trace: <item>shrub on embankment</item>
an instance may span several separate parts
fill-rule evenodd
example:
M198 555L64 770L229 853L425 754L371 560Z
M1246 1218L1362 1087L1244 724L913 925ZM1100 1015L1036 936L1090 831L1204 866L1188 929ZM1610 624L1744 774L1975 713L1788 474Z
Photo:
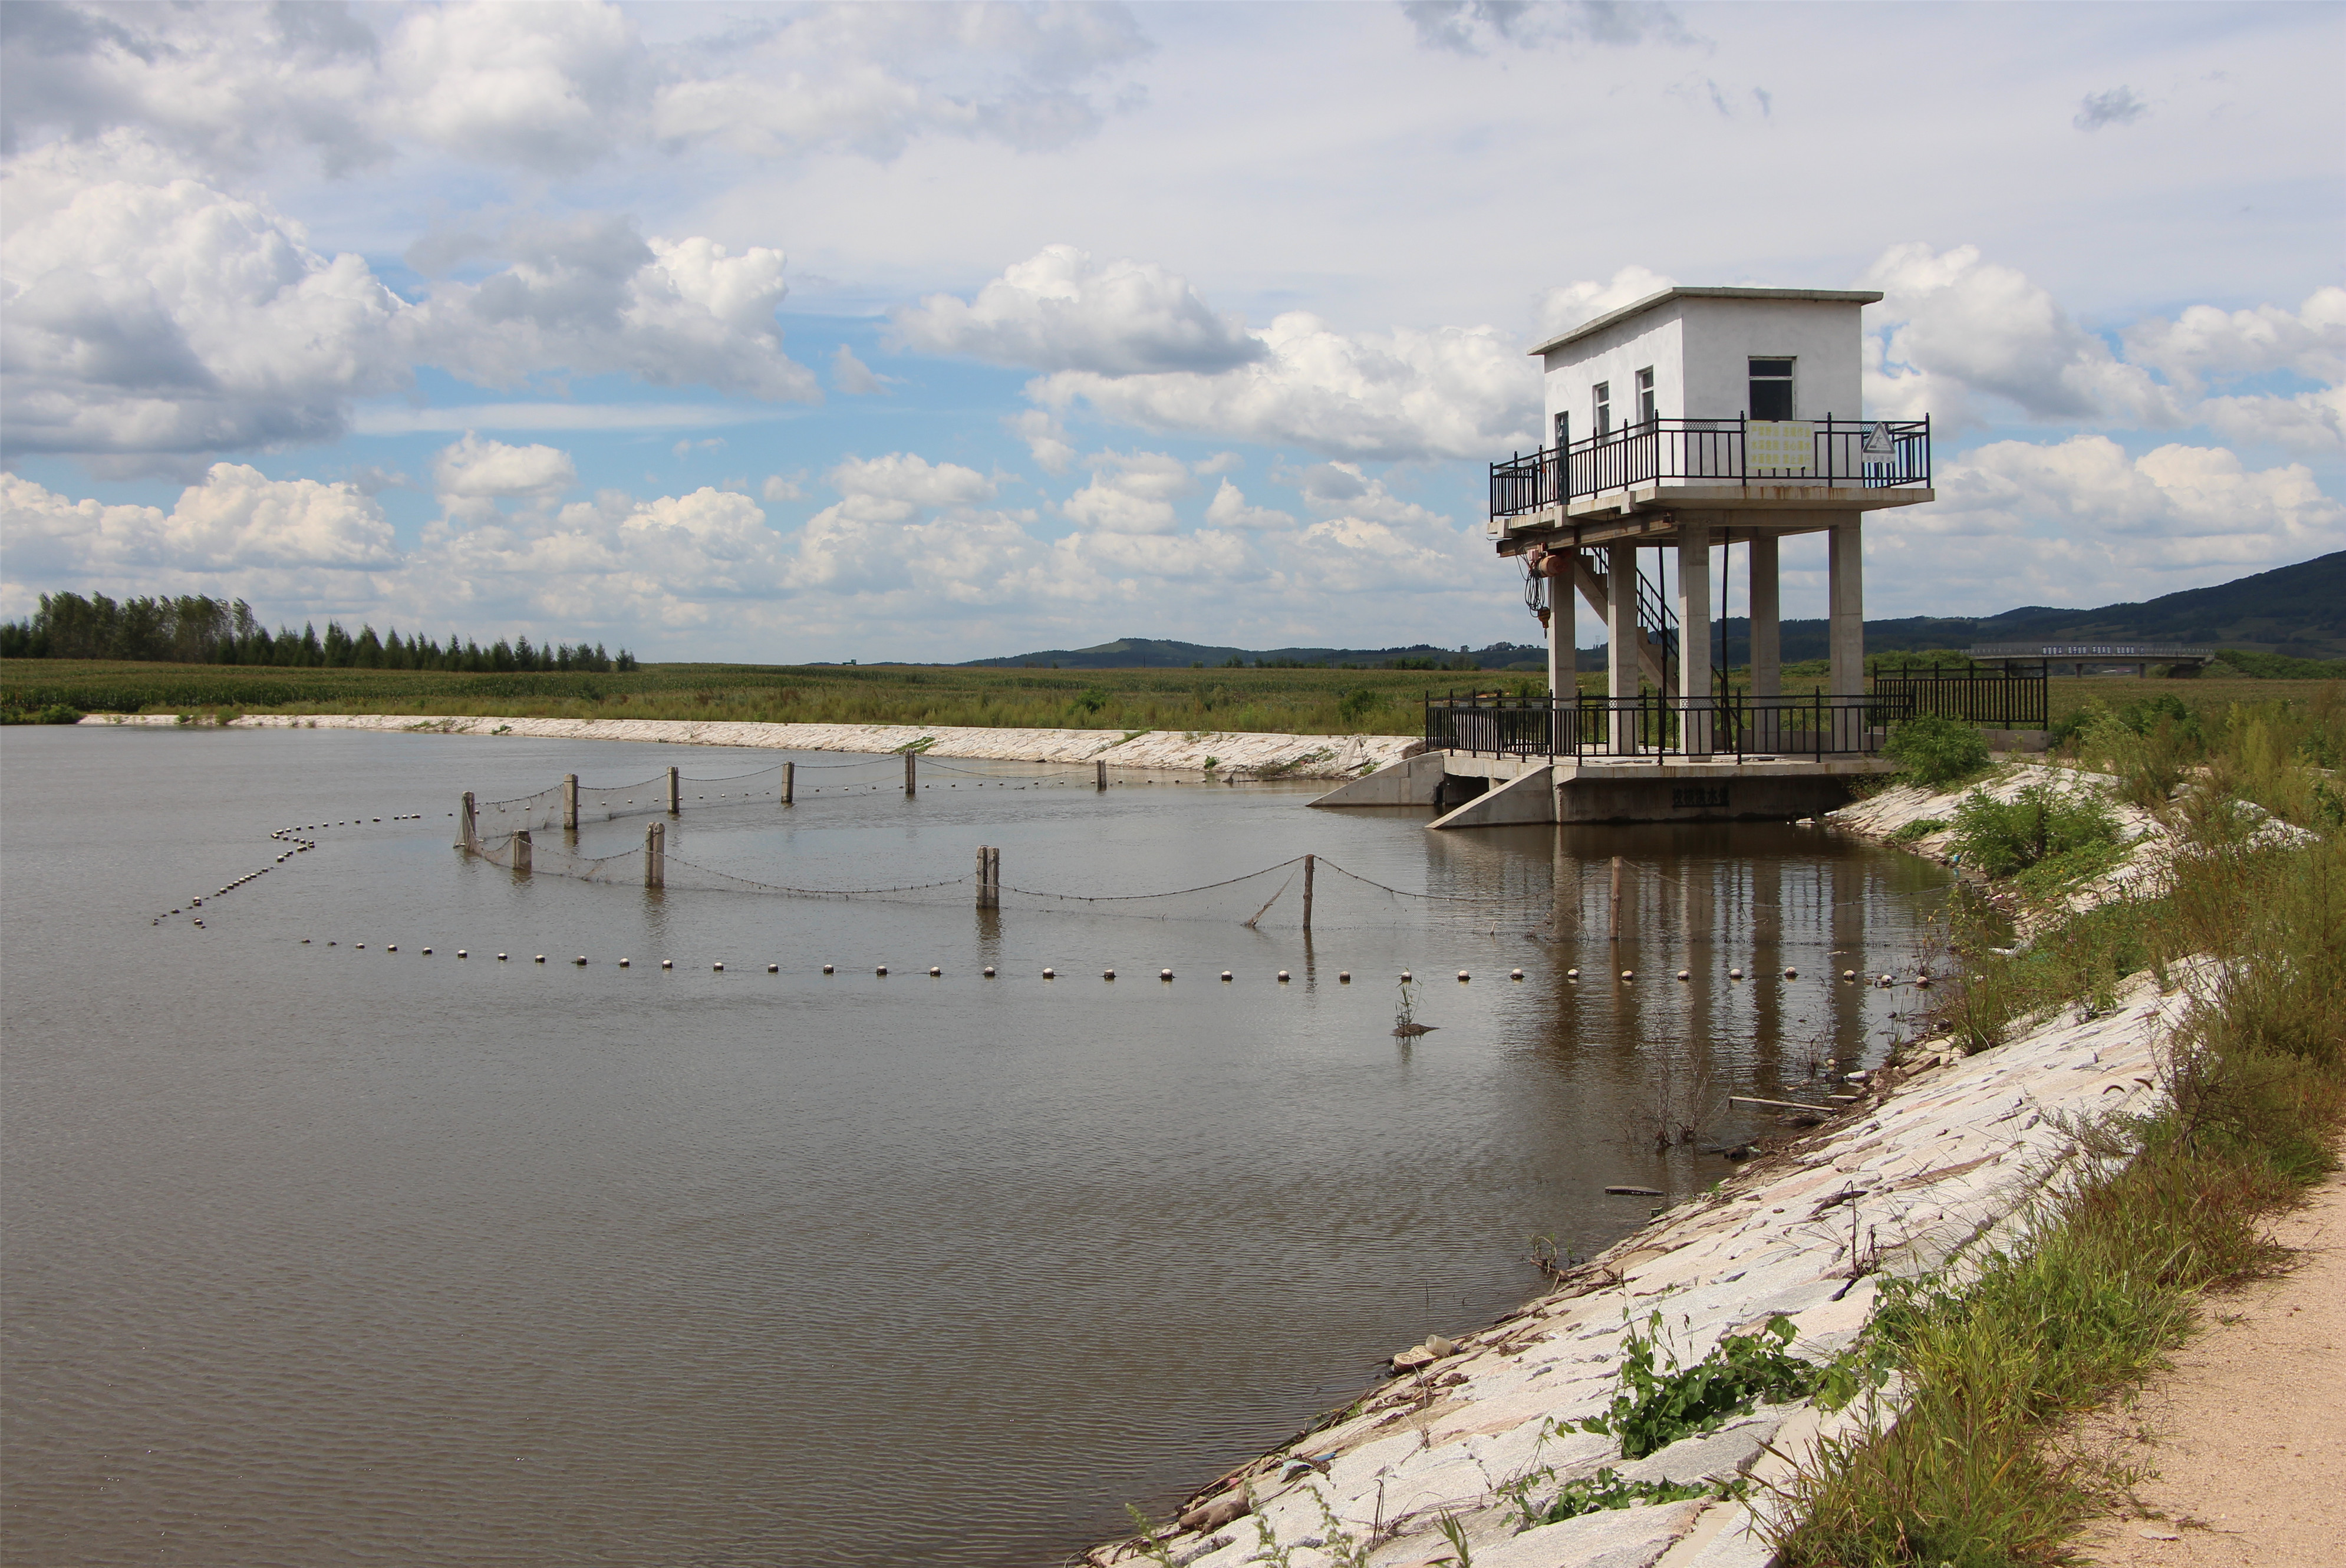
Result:
M2146 1121L2076 1126L2075 1176L2048 1191L2025 1247L1990 1255L1969 1283L1911 1282L1890 1288L1870 1330L1903 1375L1903 1407L1848 1440L1826 1444L1788 1488L1777 1542L1785 1568L2059 1563L2069 1559L2067 1542L2124 1478L2063 1436L2067 1419L2145 1378L2193 1324L2202 1294L2275 1268L2260 1220L2332 1167L2346 1095L2346 835L2330 824L2307 756L2337 737L2320 723L2236 710L2209 738L2203 786L2168 809L2181 842L2169 888L2160 899L2113 903L2051 923L2024 950L1999 949L1984 902L1957 936L1968 972L1939 1003L1938 1020L1974 1046L1996 1043L2023 1018L2059 1008L2106 1009L2116 975L2148 968L2165 983L2191 986L2195 1002L2171 1054L2167 1109ZM2245 786L2300 810L2314 835L2277 833L2265 812L2244 809Z

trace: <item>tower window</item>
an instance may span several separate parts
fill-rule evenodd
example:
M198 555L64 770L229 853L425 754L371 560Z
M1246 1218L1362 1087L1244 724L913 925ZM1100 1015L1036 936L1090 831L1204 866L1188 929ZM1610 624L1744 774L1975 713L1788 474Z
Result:
M1650 424L1658 420L1658 407L1655 385L1655 371L1649 367L1636 372L1636 386L1637 407L1637 418L1640 423Z
M1560 411L1554 415L1554 445L1560 450L1569 447L1569 412Z
M1611 430L1609 382L1598 382L1592 388L1593 419L1592 435L1600 439L1609 434Z
M1795 405L1793 382L1794 361L1790 358L1754 358L1749 359L1749 412L1751 419L1776 421L1794 419Z

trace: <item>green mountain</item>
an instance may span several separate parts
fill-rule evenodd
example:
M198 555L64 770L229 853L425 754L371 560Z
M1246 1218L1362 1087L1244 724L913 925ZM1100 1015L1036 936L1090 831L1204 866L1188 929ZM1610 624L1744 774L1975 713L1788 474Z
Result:
M2287 657L2331 660L2346 657L2346 550L2221 585L2090 609L2025 606L1983 617L1906 617L1866 622L1867 650L1877 653L1966 647L1976 643L2035 641L2161 641L2244 649ZM1227 666L1233 658L1247 665L1544 670L1545 652L1537 645L1500 642L1477 649L1451 649L1422 644L1376 649L1293 647L1261 650L1133 636L1076 649L1053 649L971 662L967 667L1175 667ZM1782 622L1782 656L1788 663L1828 657L1828 623L1821 618ZM1729 658L1742 663L1749 645L1749 620L1735 616L1720 627ZM1602 647L1578 651L1578 668L1603 668Z

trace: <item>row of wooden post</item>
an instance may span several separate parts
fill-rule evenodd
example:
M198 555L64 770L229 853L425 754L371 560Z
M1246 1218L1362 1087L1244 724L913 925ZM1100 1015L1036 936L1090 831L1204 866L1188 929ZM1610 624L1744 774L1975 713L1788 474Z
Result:
M979 847L976 864L977 908L1000 908L1000 848ZM648 826L645 848L645 887L664 889L666 824L656 822ZM465 790L462 799L460 847L470 852L478 851L477 810L474 792ZM579 822L579 782L576 774L566 774L562 784L562 827L575 833ZM526 873L532 870L532 840L526 829L513 835L514 871ZM681 814L680 769L671 766L666 772L668 814ZM784 805L794 804L796 762L782 763L779 801ZM1313 857L1305 856L1303 927L1310 929L1312 897ZM916 796L916 752L904 753L904 786L907 798ZM1107 788L1107 763L1096 761L1096 788L1103 791Z

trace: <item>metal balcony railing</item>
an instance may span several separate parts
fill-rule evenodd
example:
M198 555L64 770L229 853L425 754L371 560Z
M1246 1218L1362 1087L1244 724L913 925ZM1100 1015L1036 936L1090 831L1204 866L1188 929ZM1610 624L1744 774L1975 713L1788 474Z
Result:
M1811 757L1869 755L1878 752L1892 726L1912 716L1912 698L1903 696L1749 697L1745 696L1688 697L1652 694L1633 697L1565 698L1460 696L1425 698L1424 739L1429 749L1549 760L1591 757Z
M1664 481L1708 481L1746 485L1792 484L1876 488L1931 484L1930 421L1752 421L1740 416L1729 420L1653 419L1599 436L1490 464L1489 500L1492 516L1512 515L1619 489Z

